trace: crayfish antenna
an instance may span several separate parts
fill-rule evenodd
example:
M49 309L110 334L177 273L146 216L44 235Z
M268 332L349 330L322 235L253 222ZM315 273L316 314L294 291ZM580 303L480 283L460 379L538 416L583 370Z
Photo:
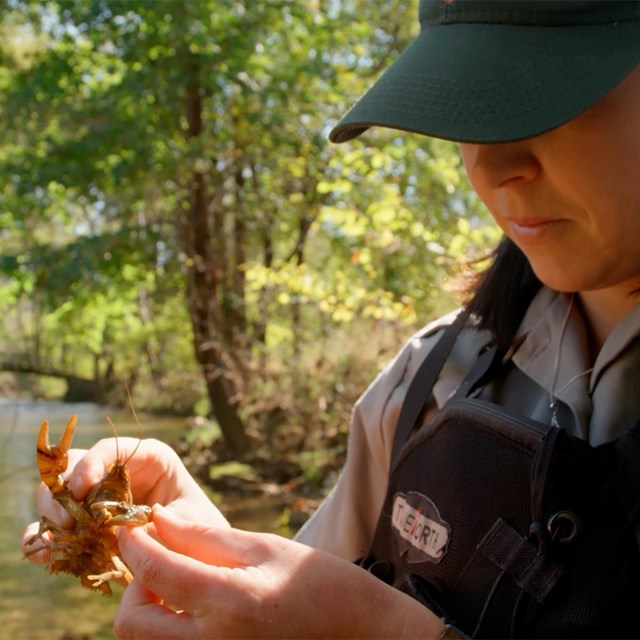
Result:
M124 463L128 463L136 452L142 441L144 437L144 431L141 423L136 412L134 407L132 398L128 384L125 384L125 387L127 394L130 408L135 421L138 427L140 435L139 441L138 443L129 457Z
M143 428L134 408L131 394L128 385L124 384L127 394L130 408L140 433L140 438L135 448L126 460L122 461L122 465L126 465L132 458L134 456L144 437L144 433ZM114 435L116 442L116 458L120 461L118 442L118 434L115 426L111 419L108 416L106 419L110 426Z
M106 420L110 427L113 433L115 441L116 451L116 460L120 461L118 442L118 433L116 428L113 422L110 417L106 417Z
M125 384L125 386L128 398L130 408L136 423L139 429L140 434L140 438L143 439L144 437L144 433L143 428L139 419L137 415L134 407L132 397L128 385Z

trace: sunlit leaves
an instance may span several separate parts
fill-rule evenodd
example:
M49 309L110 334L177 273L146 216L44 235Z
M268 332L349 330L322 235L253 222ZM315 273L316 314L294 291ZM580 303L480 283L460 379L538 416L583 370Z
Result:
M197 263L211 279L206 302L222 312L216 317L215 336L237 360L274 342L299 349L326 330L362 318L391 323L419 323L453 303L443 290L447 267L482 251L495 237L484 232L487 218L465 182L455 145L395 131L373 130L362 140L338 146L327 144L327 131L416 32L417 3L398 0L322 2L223 0L70 0L47 2L14 0L15 11L1 17L4 40L0 62L0 164L0 240L4 309L30 298L47 346L64 343L64 352L107 353L122 344L122 368L132 367L143 352L152 363L171 350L172 336L189 339L185 276ZM202 179L209 241L207 264L186 251L194 176ZM180 366L195 367L190 352ZM168 300L180 310L173 315L165 308Z

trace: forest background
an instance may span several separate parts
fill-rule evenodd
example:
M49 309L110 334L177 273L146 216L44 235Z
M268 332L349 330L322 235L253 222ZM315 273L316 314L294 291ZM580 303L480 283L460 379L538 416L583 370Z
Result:
M285 459L292 469L280 479L302 475L319 485L343 462L350 408L375 375L417 328L459 303L448 284L458 273L457 266L486 253L499 236L465 179L455 144L383 129L368 132L365 142L330 145L327 131L417 33L417 0L94 0L42 1L0 0L0 365L0 392L125 404L127 384L137 409L191 415L186 454L215 448L219 459Z

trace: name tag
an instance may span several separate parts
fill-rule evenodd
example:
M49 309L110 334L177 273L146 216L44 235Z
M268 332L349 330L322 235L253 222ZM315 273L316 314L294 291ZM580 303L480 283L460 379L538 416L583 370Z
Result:
M436 505L426 496L417 492L397 493L394 498L392 520L392 526L400 541L401 549L400 553L408 562L415 563L429 561L437 563L444 557L450 537L450 527L441 517Z

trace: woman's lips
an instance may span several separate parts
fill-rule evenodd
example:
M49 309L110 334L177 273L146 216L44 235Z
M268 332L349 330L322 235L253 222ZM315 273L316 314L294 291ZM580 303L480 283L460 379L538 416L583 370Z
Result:
M537 244L550 238L555 232L558 225L562 223L562 219L546 218L526 218L524 219L507 219L514 241L519 244Z

